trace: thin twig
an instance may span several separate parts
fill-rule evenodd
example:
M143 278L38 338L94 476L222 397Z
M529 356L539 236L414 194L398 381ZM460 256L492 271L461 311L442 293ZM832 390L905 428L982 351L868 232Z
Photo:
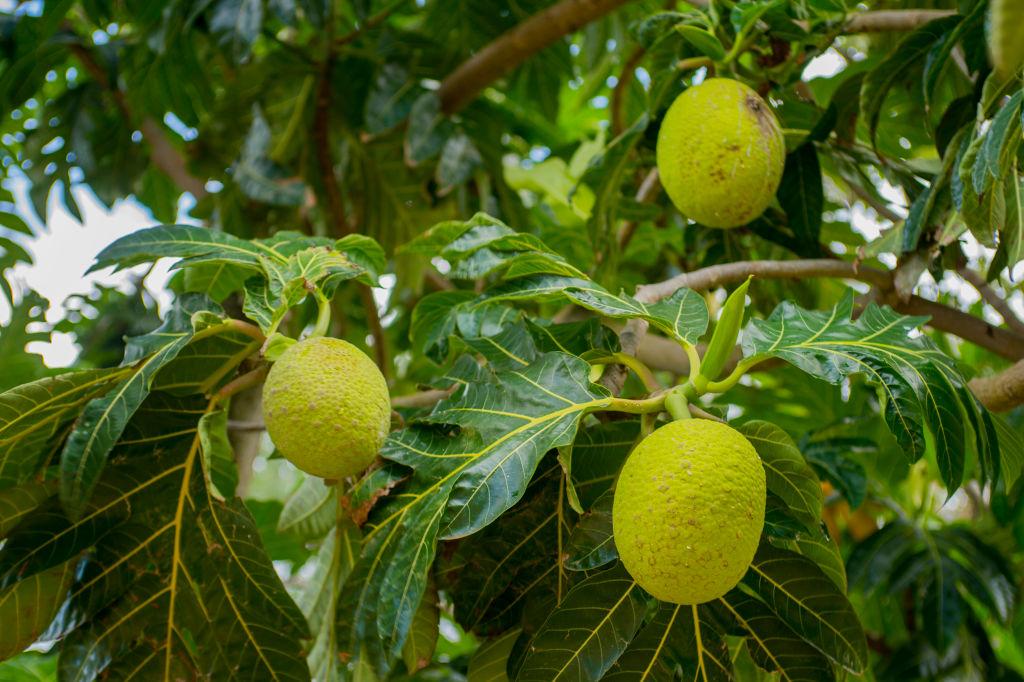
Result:
M373 341L376 362L383 375L388 379L389 373L388 350L387 341L371 288L363 284L357 284L364 309L366 313L367 322Z
M650 170L644 178L639 187L636 196L637 203L647 203L653 201L657 196L661 189L660 177L657 167ZM637 221L628 221L622 225L617 239L620 253L625 250L632 238L638 225Z
M957 271L963 279L970 283L972 287L976 289L983 299L987 303L999 313L1007 327L1024 337L1024 322L1014 312L1006 300L995 291L985 280L981 275L965 267L960 267Z
M610 107L611 115L611 129L612 137L618 136L625 128L623 110L628 87L632 80L636 69L645 54L644 46L637 46L628 57L612 91Z

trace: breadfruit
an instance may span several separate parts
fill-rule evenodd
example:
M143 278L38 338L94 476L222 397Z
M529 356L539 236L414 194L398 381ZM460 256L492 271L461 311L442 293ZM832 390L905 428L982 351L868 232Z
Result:
M376 457L389 431L391 410L388 389L384 378L372 360L352 344L336 338L316 337L299 342L288 348L272 366L263 389L263 411L266 428L277 449L300 470L328 479L337 479L357 474L366 468Z
M766 490L764 466L752 445L738 431L720 422L698 419L684 419L669 423L642 440L628 457L618 477L613 500L613 536L621 560L632 577L656 599L679 604L697 604L716 599L731 590L745 574L756 552L764 523Z
M730 79L713 78L686 90L676 98L663 120L657 140L657 164L662 184L670 198L683 215L708 227L729 228L744 225L761 215L773 198L781 180L786 152L782 131L767 103L746 85Z

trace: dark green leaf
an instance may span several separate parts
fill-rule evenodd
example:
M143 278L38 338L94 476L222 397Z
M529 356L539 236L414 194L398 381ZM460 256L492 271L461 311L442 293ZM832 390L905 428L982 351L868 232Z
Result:
M620 565L592 576L575 587L555 609L536 633L516 678L520 682L554 682L562 680L599 680L612 666L642 625L646 610L644 593Z
M575 570L589 570L603 566L618 558L612 532L612 506L614 495L611 490L597 499L592 508L582 516L570 535L567 548L566 567Z
M812 254L819 239L824 198L821 169L814 143L807 142L788 154L782 179L777 192L778 199L788 218L788 224L801 245L806 245Z
M846 597L813 561L795 553L775 548L762 543L743 582L762 598L771 611L803 639L812 645L837 664L855 673L862 671L867 664L868 657L865 636L855 612Z
M821 518L823 499L820 483L791 438L780 428L768 422L756 420L743 424L738 430L754 446L764 466L768 490L786 502L792 515L803 522L809 528L816 528Z
M802 639L773 613L764 603L738 589L734 589L716 602L726 613L742 627L746 634L746 642L753 659L763 670L780 673L779 679L794 682L826 682L835 678L832 668L828 660L813 647Z
M14 388L0 395L0 486L14 485L26 481L49 461L53 460L69 425L85 404L96 396L106 392L114 382L120 381L132 372L127 368L72 372L44 379Z
M744 354L751 357L780 357L816 377L835 383L852 374L864 373L882 394L886 422L912 462L924 453L924 424L928 426L935 438L936 456L944 483L950 491L960 485L965 465L965 441L967 426L961 416L966 411L979 412L977 406L964 400L961 391L965 382L949 359L937 350L926 337L912 338L909 333L925 319L897 315L889 309L869 305L855 322L851 320L853 295L849 294L829 313L805 311L788 302L780 304L767 320L752 320L743 337Z

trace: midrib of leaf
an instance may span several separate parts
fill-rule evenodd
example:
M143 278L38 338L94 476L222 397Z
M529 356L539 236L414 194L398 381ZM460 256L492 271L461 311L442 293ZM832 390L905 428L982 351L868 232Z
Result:
M636 581L631 581L630 586L607 612L580 645L572 653L566 661L562 668L556 674L553 679L557 679L562 675L572 662L576 661L581 651L583 651L591 640L610 619L624 601L629 598L633 591L637 586Z
M137 493L169 475L175 473L182 468L184 464L178 464L167 469L139 484L130 490L118 496L110 502L82 517L78 522L51 536L41 545L29 551L23 558L23 563L27 561L69 532L76 531L78 527L132 497Z
M225 596L238 622L242 627L268 672L270 672L274 680L279 679L273 667L263 654L263 649L254 637L245 620L235 604L234 600L231 595L231 590L222 577L219 580Z
M229 356L222 366L216 371L210 374L207 379L200 384L200 391L204 394L208 394L221 380L229 372L233 370L246 358L253 354L262 345L255 340L245 346L239 351L233 355ZM169 387L163 386L164 391Z
M413 500L374 526L365 537L366 542L371 540L381 528L385 527L396 517L406 514L408 510L422 499L437 490L445 483L453 477L457 475L501 444L538 424L548 421L553 423L562 417L575 411L580 411L610 403L610 398L603 398L582 403L574 403L569 407L534 418L523 415L513 415L525 417L528 421L500 437L479 452L461 453L450 453L443 456L450 458L464 456L468 459L422 491L411 495Z
M131 373L132 368L124 368L112 374L105 374L87 383L75 386L72 390L65 394L58 394L45 401L36 404L28 411L22 413L0 428L0 445L9 444L14 439L18 439L31 432L40 425L52 421L57 415L51 416L39 422L28 431L22 432L7 438L2 437L3 432L10 429L19 422L29 418L54 402L80 390L84 391L112 380L117 377ZM0 464L0 473L2 473L2 464Z
M795 603L800 605L801 609L811 615L816 621L825 626L847 645L851 651L856 651L856 647L838 630L834 627L818 613L807 606L804 602L793 595L781 584L776 582L766 574L755 563L751 563L750 569L757 573L763 579L771 584Z
M889 401L889 403L898 415L901 423L906 432L913 432L908 424L903 412L899 407L899 404L889 387L876 370L869 365L858 358L847 353L842 352L833 348L827 348L828 351L851 361L860 366L865 373L873 377L878 386L884 391ZM815 344L812 347L826 348L827 343ZM804 346L804 344L798 344L790 347L795 348ZM925 382L921 382L926 386Z
M415 575L415 571L406 571L406 578L401 593L398 610L401 610L401 605L406 602L409 592L409 586ZM426 542L424 538L417 542L417 549L409 564L415 566L420 553L430 543ZM395 618L387 641L392 647L395 643L399 628L399 623L397 618ZM438 522L445 509L445 505L439 505L433 516L426 525L427 528L433 527L434 523Z
M682 606L676 605L661 637L647 666L643 672L639 682L643 682L648 679L664 648L676 619ZM694 614L696 618L696 606L694 606Z
M166 587L154 593L149 597L138 604L122 616L96 638L92 643L87 651L86 656L88 658L105 637L123 624L131 619L150 604L170 591L170 587ZM165 674L165 680L170 680L169 675ZM86 669L84 667L79 670L79 674ZM75 680L81 679L76 673Z
M126 392L134 386L133 382L140 376L145 379L144 370L155 362L159 363L173 346L173 342L151 355L141 363L135 367L134 375L126 380L119 389L115 391L110 402L93 428L88 439L82 448L83 455L74 471L73 479L76 485L80 484L82 473L89 462L88 454L91 450L101 429L101 425L106 423L112 410L119 405L122 398ZM172 335L179 340L185 337L184 333Z
M173 522L175 530L172 545L172 552L171 575L168 589L171 593L167 619L167 625L164 646L165 653L164 670L164 680L171 680L170 676L173 646L172 641L174 630L176 598L177 594L178 569L181 564L181 540L185 500L188 495L192 468L199 449L201 440L197 431L183 464L185 470L179 494ZM212 400L206 412L212 407ZM197 600L201 605L203 601Z
M699 618L698 609L698 605L691 605L695 637L695 641L697 653L697 671L705 682L708 682L708 676L706 666L704 659L704 650L701 631L701 626Z
M750 627L748 621L723 598L717 599L730 613L745 630L745 635L754 639L772 662L775 668L779 673L781 680L792 681L785 669L774 655L772 651L758 635L755 628Z

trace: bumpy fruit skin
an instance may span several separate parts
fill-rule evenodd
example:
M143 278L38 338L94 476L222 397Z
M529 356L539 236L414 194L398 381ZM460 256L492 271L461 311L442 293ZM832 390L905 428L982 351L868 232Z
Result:
M709 227L728 228L744 225L762 214L773 198L781 180L785 161L785 141L780 127L765 101L746 85L730 79L712 78L683 92L671 105L662 123L657 142L657 164L662 184L676 207L687 217Z
M628 572L644 589L659 600L680 604L699 604L721 597L738 583L747 570L757 549L764 522L766 487L763 465L752 445L739 432L722 423L698 419L684 419L668 423L643 440L629 456L619 476L613 500L613 534L619 556Z
M263 415L269 435L281 454L303 471L323 478L336 479L357 474L366 468L376 457L390 429L390 400L386 382L376 365L357 347L341 339L318 337L298 342L284 352L271 368L263 389Z

